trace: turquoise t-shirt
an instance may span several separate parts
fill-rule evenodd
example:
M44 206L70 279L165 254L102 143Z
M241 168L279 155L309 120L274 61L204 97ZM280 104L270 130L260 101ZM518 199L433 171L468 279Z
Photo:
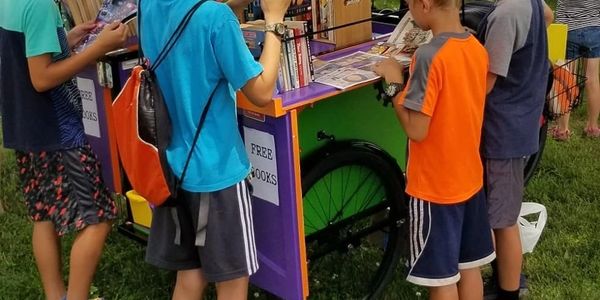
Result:
M23 151L37 152L70 149L83 146L87 143L82 120L82 108L81 97L75 80L71 79L44 93L37 93L32 84L27 66L29 58L41 55L51 55L54 63L68 58L71 52L58 9L53 0L0 0L0 111L2 115L2 126L5 147Z
M196 12L174 48L156 71L159 83L165 99L173 127L171 144L167 150L167 158L172 169L177 176L181 175L185 161L190 150L197 124L211 92L215 89L214 97L191 160L181 188L193 192L210 192L224 189L244 179L250 173L250 165L238 127L235 91L262 72L262 66L254 60L245 43L237 18L228 6L214 1L207 1ZM151 62L155 59L184 16L198 0L156 0L152 1L142 1L141 40L144 52Z

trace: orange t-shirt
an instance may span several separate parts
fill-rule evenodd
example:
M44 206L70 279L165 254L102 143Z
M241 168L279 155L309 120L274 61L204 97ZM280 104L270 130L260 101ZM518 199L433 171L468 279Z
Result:
M422 46L416 52L410 67L411 74L406 88L399 97L398 104L431 117L430 125L427 137L421 142L409 141L409 156L407 170L407 193L413 197L441 204L452 204L466 201L483 187L483 168L480 156L480 144L486 94L486 78L488 70L488 56L484 47L471 35L466 33L443 33L434 37L430 43Z

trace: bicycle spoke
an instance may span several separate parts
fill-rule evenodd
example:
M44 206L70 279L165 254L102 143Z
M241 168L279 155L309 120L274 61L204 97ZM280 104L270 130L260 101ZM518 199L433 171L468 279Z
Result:
M346 200L345 200L337 214L335 220L337 220L341 217L343 217L343 212L346 207L356 195L360 190L368 178L370 178L374 173L371 172L360 184L356 189L351 196L351 197Z

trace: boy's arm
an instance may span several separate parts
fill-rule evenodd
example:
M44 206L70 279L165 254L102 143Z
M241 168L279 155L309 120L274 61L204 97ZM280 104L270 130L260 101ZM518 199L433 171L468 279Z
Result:
M544 16L545 22L547 27L551 25L553 23L554 19L554 13L552 10L545 1L541 1L543 2L544 12Z
M251 102L258 106L264 106L271 102L273 93L278 75L281 46L281 39L271 32L268 32L265 36L265 41L262 53L259 61L263 68L263 72L257 76L251 79L243 86L242 91ZM281 23L290 4L290 0L262 0L261 5L265 18L266 24Z
M434 78L436 73L435 67L428 67L424 68L425 65L430 65L427 58L416 54L414 55L412 67L412 74L409 80L409 84L404 91L395 97L394 102L394 107L397 116L409 139L419 142L425 139L428 134L431 117L427 113L432 114L437 95L436 90L436 80L429 77ZM373 71L381 76L389 83L404 83L403 66L394 59L390 58L378 63L373 67ZM430 92L425 91L428 81L433 82L429 86ZM408 95L410 104L404 105Z
M486 94L489 94L493 89L497 80L497 75L493 73L489 72L487 73L486 84Z
M497 80L498 76L505 77L508 75L508 71L513 53L524 45L525 41L522 37L519 41L517 33L519 30L518 26L520 19L524 17L520 15L514 15L503 11L495 15L488 20L485 47L488 53L489 60L489 71L486 80L486 91L488 95L493 89Z
M126 41L127 29L125 25L118 23L113 23L106 26L93 44L81 53L70 57L61 61L55 62L52 61L52 55L48 53L30 57L28 59L28 65L31 81L34 87L37 92L45 92L63 83L71 78L91 63L101 57L106 53L120 46Z
M402 103L396 101L396 103L394 106L396 114L400 121L409 139L410 139L416 142L421 142L427 137L430 123L431 117L423 113L411 110L404 107Z

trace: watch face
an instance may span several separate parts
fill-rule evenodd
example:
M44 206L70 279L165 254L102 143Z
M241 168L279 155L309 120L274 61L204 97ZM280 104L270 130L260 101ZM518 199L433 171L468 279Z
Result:
M390 84L390 85L387 86L386 91L386 95L392 97L390 96L394 96L396 93L396 89L397 89L395 85Z
M275 25L274 30L278 35L283 36L285 34L286 28L284 24L282 23L278 23L276 24Z

